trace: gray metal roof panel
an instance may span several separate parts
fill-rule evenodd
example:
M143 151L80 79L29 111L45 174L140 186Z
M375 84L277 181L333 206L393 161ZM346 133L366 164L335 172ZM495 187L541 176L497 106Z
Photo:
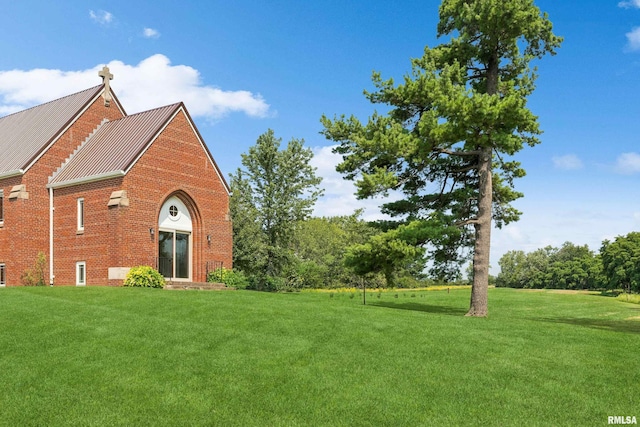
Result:
M182 104L178 103L131 115L120 119L105 123L79 148L53 177L50 181L50 186L58 187L66 184L73 184L94 178L114 175L118 173L124 174L133 163L144 151Z
M25 170L47 147L85 106L100 93L104 85L99 85L89 89L61 98L0 118L0 175L13 171Z

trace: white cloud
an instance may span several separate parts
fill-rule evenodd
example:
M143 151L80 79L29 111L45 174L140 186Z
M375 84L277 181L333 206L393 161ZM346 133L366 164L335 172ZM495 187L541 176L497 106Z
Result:
M146 38L158 38L160 37L160 33L156 30L151 28L144 28L143 32L143 36Z
M638 50L640 50L640 27L636 27L630 32L626 33L627 41L627 47L628 49L633 51Z
M96 22L102 25L109 25L113 20L113 15L109 12L102 10L100 10L96 12L90 9L89 14L90 18L95 22Z
M640 154L632 152L628 153L624 153L619 156L616 162L615 169L618 173L629 175L634 174L640 172Z
M504 227L504 232L506 236L511 242L515 242L519 244L528 244L531 240L530 236L526 235L520 227L516 224L510 224Z
M380 213L380 205L399 199L401 195L391 193L388 197L363 200L358 200L355 195L356 189L353 181L345 180L342 175L335 170L336 166L342 159L340 154L333 153L334 146L313 147L314 156L310 164L317 168L316 174L323 178L321 186L325 189L324 195L316 204L314 211L314 216L326 216L349 215L358 209L364 209L362 219L372 221L389 217Z
M554 156L552 159L555 168L563 170L578 170L583 168L583 164L581 160L577 156L573 154L561 156Z
M625 34L627 39L627 49L631 51L640 50L640 27L634 27L631 31ZM640 9L640 0L627 0L618 2L618 6L626 9L632 8L636 8Z
M199 71L187 65L172 65L168 57L157 53L135 65L131 65L115 60L107 64L114 77L112 87L128 113L133 113L155 108L180 101L184 102L192 116L215 120L233 112L242 112L251 117L266 117L271 114L270 107L260 95L244 90L228 91L212 86L203 86ZM98 85L101 81L97 74L104 64L100 64L90 69L77 71L66 71L47 69L0 71L0 114L14 112Z
M627 8L625 9L632 8L640 8L640 0L629 0L627 1L622 1L618 3L618 7Z
M64 71L52 69L34 69L26 71L20 70L0 71L0 111L9 112L19 111L37 104L43 103L99 84L100 80L97 74L99 67L85 71Z

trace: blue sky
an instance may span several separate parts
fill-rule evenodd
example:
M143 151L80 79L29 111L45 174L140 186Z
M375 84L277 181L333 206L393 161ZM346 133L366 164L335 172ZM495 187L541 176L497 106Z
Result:
M325 180L326 196L317 204L316 215L350 214L358 205L367 208L365 218L375 218L380 200L360 202L352 197L353 187L332 170L338 160L321 134L320 115L354 114L364 120L375 110L362 95L363 89L371 89L371 71L380 71L384 77L400 78L410 69L409 58L420 56L425 45L437 45L436 32L438 1L413 1L393 2L373 0L335 1L151 1L1 1L0 23L0 116L101 83L96 71L107 63L115 77L111 84L129 114L183 100L226 177L240 165L240 156L270 127L285 142L294 137L303 138L316 154L314 163ZM543 132L541 145L523 150L517 157L529 174L515 184L526 196L515 204L524 212L521 221L494 232L492 258L494 274L501 254L512 249L529 250L570 241L598 250L602 240L640 229L640 1L585 0L580 2L539 0L535 3L550 16L556 33L566 38L557 55L538 62L537 88L528 105L538 115Z

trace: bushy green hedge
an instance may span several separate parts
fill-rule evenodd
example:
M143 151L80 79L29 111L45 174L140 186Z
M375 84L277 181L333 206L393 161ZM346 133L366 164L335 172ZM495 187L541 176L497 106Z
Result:
M138 266L130 269L126 276L124 283L124 286L131 287L139 287L162 288L165 286L165 278L156 270L149 266Z
M640 304L640 294L639 294L620 293L616 298L618 300L623 302L627 302L631 303Z
M22 273L20 277L21 283L25 286L44 286L48 283L45 282L45 273L47 265L47 260L46 256L43 252L39 252L32 268L26 270Z
M222 283L229 287L240 289L246 289L249 284L249 279L240 271L222 268L209 272L207 278L207 282L214 283Z
M328 266L320 265L313 261L305 260L296 262L286 273L287 279L286 280L292 289L313 288L321 288L325 287L325 279L328 275Z

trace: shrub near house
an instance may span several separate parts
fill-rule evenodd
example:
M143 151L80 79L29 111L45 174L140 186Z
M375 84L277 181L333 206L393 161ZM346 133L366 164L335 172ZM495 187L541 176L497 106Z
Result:
M124 283L124 286L131 287L141 287L160 288L164 288L165 284L165 279L158 271L148 266L138 266L130 269L126 276Z
M240 271L225 268L221 268L208 272L207 282L214 283L222 283L226 286L231 288L240 289L246 289L249 285L249 279Z

